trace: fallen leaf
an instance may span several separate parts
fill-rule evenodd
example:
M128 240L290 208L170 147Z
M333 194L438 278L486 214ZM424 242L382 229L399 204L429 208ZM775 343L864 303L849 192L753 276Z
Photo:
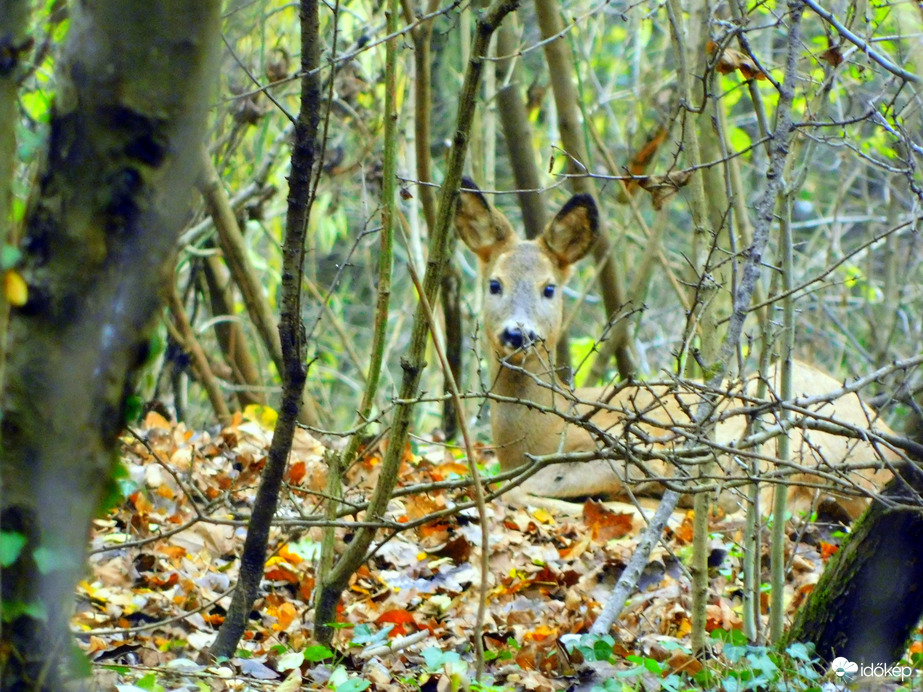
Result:
M593 540L606 541L622 538L632 532L634 515L627 513L617 513L608 509L603 503L590 499L583 506L583 519L592 532Z
M375 621L377 625L392 624L393 628L389 634L389 637L398 636L403 636L411 632L416 630L416 623L413 614L405 610L389 610L378 617ZM412 624L412 629L408 629Z

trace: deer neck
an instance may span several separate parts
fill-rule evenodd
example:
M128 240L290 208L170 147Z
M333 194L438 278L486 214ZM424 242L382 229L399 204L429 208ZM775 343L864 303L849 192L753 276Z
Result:
M525 454L541 455L555 453L560 447L564 421L554 410L565 410L570 403L563 392L563 386L554 374L553 367L546 359L540 359L533 355L520 366L507 366L496 360L492 369L493 381L492 393L501 399L491 401L491 423L493 440L502 470L507 470L527 462Z

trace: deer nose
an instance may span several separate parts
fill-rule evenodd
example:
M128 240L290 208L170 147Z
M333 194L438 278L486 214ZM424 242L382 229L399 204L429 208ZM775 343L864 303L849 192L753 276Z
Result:
M504 329L500 336L501 343L506 346L517 350L537 341L537 336L533 331L524 332L520 327L508 328Z

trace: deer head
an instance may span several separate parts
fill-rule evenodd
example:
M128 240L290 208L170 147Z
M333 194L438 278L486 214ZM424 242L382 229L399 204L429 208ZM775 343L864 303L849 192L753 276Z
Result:
M589 252L598 236L598 209L592 197L583 194L572 196L536 240L525 240L519 237L506 217L491 205L472 181L464 179L456 207L455 222L460 238L478 257L484 288L483 326L491 347L498 356L515 363L523 363L537 346L547 353L553 352L561 330L563 305L561 290L569 275L571 266Z

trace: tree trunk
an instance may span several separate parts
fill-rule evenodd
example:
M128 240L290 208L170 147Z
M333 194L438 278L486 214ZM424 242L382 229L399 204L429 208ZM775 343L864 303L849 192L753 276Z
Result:
M300 111L295 123L284 243L279 337L282 356L281 374L283 382L282 401L266 464L254 502L242 555L238 580L226 618L211 649L213 656L232 656L243 634L263 576L271 523L277 508L284 473L290 453L307 377L305 328L302 321L301 290L304 272L306 238L311 205L313 201L312 185L318 150L318 130L321 114L320 46L318 1L304 0L300 4L302 90Z
M566 42L561 36L565 28L558 0L535 0L536 13L542 36L545 40L544 49L558 115L558 127L562 145L569 157L567 171L574 176L571 187L575 193L583 193L598 197L592 177L579 177L589 171L590 162L581 124L578 93L573 81L576 73L573 58ZM605 219L600 218L600 237L594 246L593 255L598 267L597 281L604 303L607 321L615 321L610 337L614 343L618 370L622 379L629 379L635 375L636 366L627 319L619 319L619 315L627 306L622 277L612 255L610 238L606 229Z
M819 655L828 663L839 656L860 664L890 664L899 660L904 653L909 637L923 616L923 514L920 510L923 474L915 465L908 464L901 477L894 477L881 494L891 502L875 502L855 525L848 539L833 558L805 604L799 609L786 641L814 642ZM888 507L895 502L905 507Z
M25 68L20 58L28 49L29 16L31 3L26 0L4 0L0 8L0 53L4 58L4 64L0 72L0 242L16 245L16 238L14 234L12 209L16 154L16 130L18 119L18 82ZM0 339L5 339L10 305L4 299L0 304ZM5 369L5 351L0 347L0 383Z
M21 271L29 286L28 302L10 313L0 450L0 470L4 482L0 513L5 538L25 542L15 561L5 569L2 582L3 628L0 638L0 688L8 690L60 690L71 643L68 631L75 582L83 572L88 530L109 489L132 374L145 358L148 332L161 302L161 289L169 277L176 238L188 211L216 66L220 3L213 0L129 0L73 3L69 35L59 63L57 92L48 152L26 220Z
M209 298L213 317L228 316L228 320L215 322L215 334L223 356L233 373L235 383L242 387L235 393L241 408L253 404L265 404L265 397L259 392L262 381L259 370L250 353L245 333L239 322L233 319L233 299L230 273L220 257L210 256L203 261L203 269L208 288Z

